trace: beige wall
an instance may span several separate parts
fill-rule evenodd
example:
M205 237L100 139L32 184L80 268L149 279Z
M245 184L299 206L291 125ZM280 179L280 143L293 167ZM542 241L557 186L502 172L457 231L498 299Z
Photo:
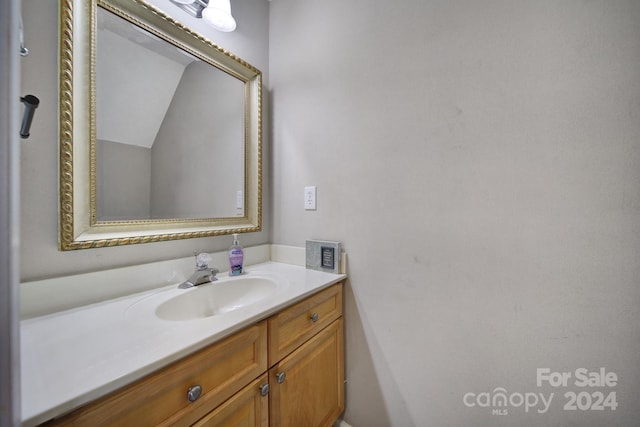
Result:
M348 1L272 0L270 12L270 61L272 112L273 243L301 246L308 237L341 240L349 255L350 284L346 299L347 403L346 420L358 427L491 426L637 426L640 415L640 177L640 2L633 0L560 1L462 0ZM508 406L508 416L491 415L491 408L466 407L462 397L467 393L491 392L500 386L511 393L556 393L547 414ZM620 379L616 387L593 388L536 386L536 368L572 372L581 367L614 371ZM617 392L617 411L564 411L565 392ZM318 211L303 211L303 186L318 185Z
M151 212L153 218L236 217L236 191L244 189L244 161L245 155L244 136L244 83L202 61L195 61L186 67L151 149Z
M21 144L21 280L26 281L75 273L101 270L115 267L189 256L194 249L212 252L227 249L231 244L231 236L226 236L110 248L63 252L57 250L57 214L58 204L57 171L58 165L57 146L58 142L57 107L57 64L58 1L22 0L25 32L25 42L31 54L21 60L22 94L30 93L39 97L41 102L36 113L31 131L31 138ZM267 0L233 0L233 12L239 22L236 32L226 34L220 33L189 17L164 0L154 0L158 7L198 30L207 37L263 71L263 84L268 83L268 10L269 4ZM265 177L263 192L264 196L263 210L264 232L241 235L242 245L249 246L266 243L269 238L269 177ZM269 148L268 127L264 125L264 145ZM265 148L265 161L269 162L269 151ZM46 299L46 289L42 296Z
M634 0L453 1L407 0L402 2L273 0L267 37L267 1L233 0L239 30L228 35L210 32L213 39L264 71L273 130L265 129L269 175L265 177L265 232L242 236L244 246L267 242L270 229L274 243L302 246L308 237L341 240L350 254L350 284L347 290L347 420L357 427L622 425L635 426L640 415L636 402L640 391L640 309L640 78L640 4ZM21 279L26 280L185 256L195 248L213 251L229 246L225 237L62 253L57 250L57 52L57 2L23 1L26 39L31 55L22 60L22 93L32 93L41 98L29 139L21 145ZM465 407L464 393L490 392L501 386L510 393L556 393L547 414L509 407L509 416L492 416L489 408ZM605 367L620 377L614 388L536 387L536 368L558 371ZM567 391L616 391L619 405L616 411L563 411ZM318 185L318 211L304 212L302 194L304 185ZM154 0L161 8L169 2Z
M151 158L152 160L151 149L138 146L97 139L96 145L97 151L96 173L97 177L96 192L96 202L97 218L102 221L137 219L147 219L151 217Z

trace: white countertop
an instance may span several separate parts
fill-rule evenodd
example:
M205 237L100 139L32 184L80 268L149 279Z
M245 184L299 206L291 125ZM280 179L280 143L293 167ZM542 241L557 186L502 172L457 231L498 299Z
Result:
M276 279L280 285L275 292L257 303L227 313L195 320L181 321L162 320L155 315L155 308L162 302L193 289L177 289L177 283L153 290L27 320L21 321L22 426L33 426L62 414L122 387L201 348L271 315L283 308L341 280L347 276L316 271L284 263L267 262L247 267L245 277L260 276ZM235 279L226 275L220 275L220 282Z

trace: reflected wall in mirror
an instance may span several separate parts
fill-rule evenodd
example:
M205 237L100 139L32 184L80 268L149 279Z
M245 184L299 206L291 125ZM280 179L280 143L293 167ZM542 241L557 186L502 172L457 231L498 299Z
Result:
M65 250L140 243L261 230L261 74L259 70L205 39L141 0L102 0L94 1L72 0L61 4L60 97L60 249Z
M212 66L108 11L98 7L97 14L96 84L96 121L97 141L96 164L96 208L98 221L211 217L220 218L244 215L244 82Z

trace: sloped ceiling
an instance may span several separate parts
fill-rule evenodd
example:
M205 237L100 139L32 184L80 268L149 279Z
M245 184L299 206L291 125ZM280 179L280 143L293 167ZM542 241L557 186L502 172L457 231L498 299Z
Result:
M96 71L96 97L97 139L151 148L186 66L195 59L168 43L127 22L105 10L99 9L98 20Z

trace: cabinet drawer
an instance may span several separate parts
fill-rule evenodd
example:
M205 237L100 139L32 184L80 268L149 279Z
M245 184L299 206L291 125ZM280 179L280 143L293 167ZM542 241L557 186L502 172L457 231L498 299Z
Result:
M342 315L342 283L338 283L288 308L273 316L269 320L269 366L272 366L325 327Z
M206 348L92 404L86 406L60 419L52 421L50 425L105 426L184 426L192 424L223 402L247 384L266 371L267 365L266 349L267 341L267 322L263 321ZM201 386L201 395L193 402L188 402L187 393L192 386Z

